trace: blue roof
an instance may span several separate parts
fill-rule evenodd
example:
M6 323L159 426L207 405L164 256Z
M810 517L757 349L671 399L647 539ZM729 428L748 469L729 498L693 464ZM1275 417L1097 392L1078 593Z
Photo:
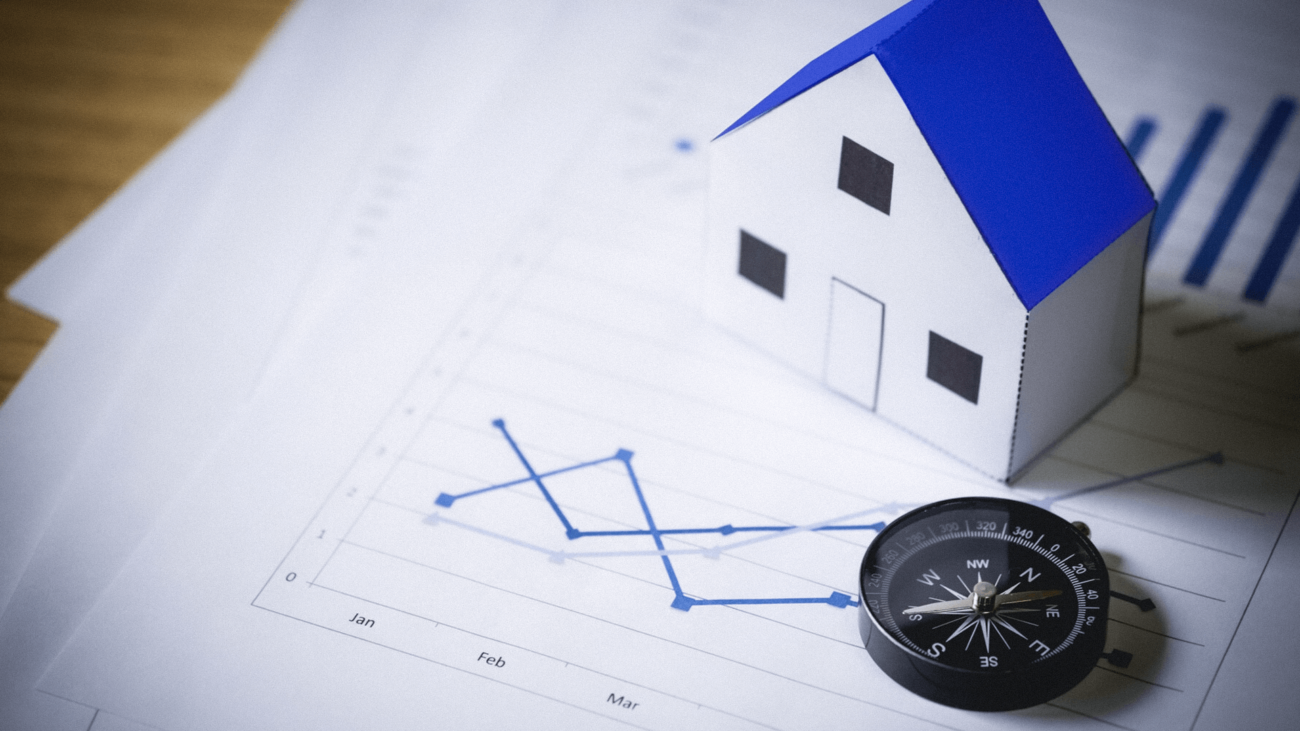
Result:
M727 134L874 53L898 91L1012 287L1027 309L1034 307L1152 209L1156 203L1141 176L1078 73L1037 0L914 0L812 61L722 133Z

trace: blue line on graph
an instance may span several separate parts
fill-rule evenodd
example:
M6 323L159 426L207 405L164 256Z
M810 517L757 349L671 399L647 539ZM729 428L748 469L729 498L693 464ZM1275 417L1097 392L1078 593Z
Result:
M1050 509L1059 501L1119 486L1125 484L1141 481L1152 477L1206 463L1222 465L1225 459L1221 452L1215 452L1201 457L1170 465L1141 474L1122 478L1099 484L1074 490L1055 496L1025 501L1042 508Z
M1135 122L1124 144L1130 156L1134 161L1138 160L1156 128L1156 123L1154 119L1147 117L1139 117Z
M843 523L869 513L896 513L915 506L892 503L814 525L761 525L737 526L730 524L714 527L662 528L657 525L632 463L633 451L620 449L612 456L541 473L535 471L507 429L504 420L496 419L491 424L501 433L529 476L458 494L441 493L434 501L437 506L449 509L459 500L523 484L535 484L562 525L567 539L649 536L656 547L651 551L610 551L579 553L556 551L488 530L450 519L438 513L428 516L424 521L432 526L444 522L530 550L547 555L553 561L562 562L569 557L656 556L660 558L674 593L671 607L684 611L696 606L727 605L822 604L839 608L857 606L858 600L838 590L820 597L746 598L709 599L687 596L681 585L670 556L690 554L717 557L724 551L797 532L860 531L880 532L887 524L883 521L867 524L847 524ZM623 467L636 498L647 527L642 529L587 531L574 527L543 481L548 477L616 461ZM1207 462L1223 464L1222 453L1215 454L1172 465L1142 474L1076 490L1055 497L1027 502L1049 509L1055 502ZM662 536L714 534L728 536L738 533L763 534L725 546L709 548L666 549Z
M441 493L435 500L435 505L449 509L459 500L527 483L535 484L562 525L569 541L585 538L649 536L657 549L650 555L659 555L675 596L671 606L684 611L699 605L819 604L841 608L857 605L857 601L844 592L832 591L828 596L816 597L704 599L687 596L682 588L670 555L677 553L697 553L707 555L718 555L716 550L669 551L664 544L662 536L700 534L730 535L740 533L780 534L803 530L820 532L831 531L879 531L885 527L885 522L852 525L828 524L812 526L772 525L736 526L729 524L716 527L682 528L661 528L657 525L632 463L633 452L622 448L612 456L542 473L536 472L511 435L502 419L496 419L491 423L502 435L528 473L528 477L501 483L455 495ZM544 483L547 477L611 462L619 462L625 471L647 526L643 529L607 531L584 531L574 526ZM430 516L427 522L434 524L445 521L488 535L508 540L516 545L550 554L554 561L581 554L567 554L546 549L437 516ZM890 511L895 506L882 506L879 511ZM628 552L637 556L643 552ZM612 552L600 555L617 555Z
M1200 286L1205 284L1249 198L1285 129L1295 109L1295 101L1287 97L1279 97L1273 104L1246 159L1243 163L1209 230L1203 240L1183 278L1185 283Z
M535 483L546 500L566 530L566 534L572 539L576 537L577 531L570 523L562 510L542 481L541 477L534 470L513 439L505 428L503 420L497 419L493 423L502 433L512 449L529 474L531 481Z
M1154 254L1165 229L1175 213L1226 118L1226 111L1217 107L1210 107L1205 110L1195 133L1181 157L1174 173L1161 196L1151 225L1147 255Z
M1300 178L1298 178L1283 212L1257 265L1243 293L1243 298L1257 302L1265 301L1278 275L1283 264L1291 250L1300 229Z

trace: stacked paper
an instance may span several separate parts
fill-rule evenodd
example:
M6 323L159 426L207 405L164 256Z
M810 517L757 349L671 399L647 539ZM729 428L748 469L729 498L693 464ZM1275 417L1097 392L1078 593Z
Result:
M1209 2L1044 2L1062 40L1169 215L1148 266L1141 378L1010 488L988 479L727 336L700 316L708 141L802 64L890 11L896 3L456 2L301 0L234 89L7 293L61 325L0 412L0 727L34 729L576 726L703 727L1078 727L1179 728L1283 727L1295 715L1293 639L1283 623L1300 567L1296 503L1300 271L1289 251L1299 213L1300 131L1290 118L1298 90L1295 10L1263 1L1229 9ZM1053 704L1010 715L973 715L927 703L890 683L860 648L854 608L779 602L837 592L857 599L856 566L872 533L792 531L788 539L743 544L723 533L667 543L570 540L552 524L560 514L614 531L659 525L821 524L873 513L885 522L909 505L965 494L1020 496L1090 524L1120 592L1152 600L1154 612L1115 599L1109 638L1138 659L1124 672L1103 668ZM674 595L773 597L772 604L672 608ZM637 492L605 460L636 464ZM561 513L536 490L549 470Z

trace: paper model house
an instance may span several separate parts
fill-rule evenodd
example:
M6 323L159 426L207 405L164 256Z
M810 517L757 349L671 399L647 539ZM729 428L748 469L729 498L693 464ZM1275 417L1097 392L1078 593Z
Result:
M989 475L1008 481L1112 396L1136 374L1140 302L1149 223L1155 204L1149 190L1035 0L914 0L809 63L722 133L711 145L706 309L712 319L839 393Z

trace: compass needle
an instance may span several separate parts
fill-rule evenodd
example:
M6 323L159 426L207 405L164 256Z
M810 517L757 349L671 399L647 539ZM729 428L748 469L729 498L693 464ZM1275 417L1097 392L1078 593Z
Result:
M898 517L879 532L863 558L860 580L859 626L868 652L885 673L908 689L931 700L959 708L988 711L1024 708L1051 700L1078 684L1097 664L1106 642L1107 604L1089 599L1109 594L1109 577L1103 560L1088 536L1054 513L1026 503L998 498L959 498L926 505ZM1086 573L1087 585L1075 577Z

